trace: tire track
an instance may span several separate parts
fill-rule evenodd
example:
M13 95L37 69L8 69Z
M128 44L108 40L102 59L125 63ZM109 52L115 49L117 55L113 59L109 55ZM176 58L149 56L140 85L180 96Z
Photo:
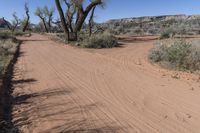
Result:
M148 50L152 47L153 41L145 42L129 43L122 48L118 48L101 50L96 50L80 49L67 46L50 41L44 36L35 34L30 38L24 38L27 40L23 45L24 56L21 56L16 68L20 68L23 72L15 79L24 80L32 78L37 81L32 83L18 84L24 85L22 89L15 89L13 94L18 94L25 95L32 94L34 95L25 99L30 107L26 108L27 106L22 104L14 106L16 110L12 116L25 125L19 127L23 133L45 133L76 132L98 132L102 133L106 132L130 132L155 133L153 132L174 133L178 132L185 133L191 132L198 133L199 129L198 124L200 121L200 107L198 103L200 92L198 83L192 80L185 80L184 78L179 80L171 78L172 72L161 69L157 66L153 66L149 63L147 58ZM26 121L31 123L24 123L23 118L23 111L28 118ZM191 90L191 86L195 88ZM162 76L164 74L167 76Z

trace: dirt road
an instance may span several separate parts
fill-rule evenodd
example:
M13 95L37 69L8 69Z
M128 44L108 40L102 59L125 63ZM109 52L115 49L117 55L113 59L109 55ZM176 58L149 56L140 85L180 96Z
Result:
M141 39L127 38L122 39L124 45L118 48L97 50L81 49L56 43L41 35L34 35L29 38L22 38L24 42L21 47L21 54L15 68L13 82L14 92L13 123L19 128L22 133L78 133L113 133L117 132L132 133L200 133L200 85L198 81L198 77L190 74L183 73L179 73L162 69L149 63L147 59L148 51L153 45L154 40L150 38Z

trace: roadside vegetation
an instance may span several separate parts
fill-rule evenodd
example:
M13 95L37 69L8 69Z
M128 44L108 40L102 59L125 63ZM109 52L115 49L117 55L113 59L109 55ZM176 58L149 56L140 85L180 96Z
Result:
M13 73L10 74L8 68L13 68L14 64L13 60L16 54L20 44L20 40L17 40L17 36L31 36L31 33L43 34L49 36L52 40L64 42L66 44L83 48L90 48L97 49L119 47L118 39L123 35L134 37L126 41L132 43L127 45L135 45L132 42L142 42L147 40L138 39L140 36L155 36L154 38L147 39L148 41L157 38L158 40L153 49L150 50L148 59L153 63L155 63L165 68L183 71L200 72L200 41L189 41L184 39L184 36L192 35L192 36L200 34L200 16L188 16L182 15L168 16L146 17L122 19L118 20L113 20L103 23L95 23L95 15L97 9L103 9L105 6L105 0L54 0L55 5L38 7L33 11L35 16L39 18L39 21L36 25L30 22L31 16L28 3L24 3L23 8L24 8L23 17L18 16L19 12L13 12L10 22L4 19L5 18L0 19L2 23L0 26L0 131L7 132L12 128L12 122L8 121L8 124L4 125L4 121L2 117L4 113L9 110L5 105L12 106L10 101L20 99L17 93L17 98L11 97L10 92L7 93L11 87L7 87L7 83L12 84L10 80L7 81L7 75L12 76ZM36 43L43 45L50 43L48 42L42 43L38 42L43 39L38 39L33 37L27 41L37 41ZM58 14L57 18L55 18L57 10ZM135 62L137 64L141 65L139 58L139 63ZM174 78L178 78L175 74ZM9 97L8 100L4 97ZM77 54L75 52L71 54ZM70 58L75 56L69 56ZM10 127L6 127L10 124ZM64 71L65 66L63 66Z
M36 31L49 33L47 34L51 36L49 37L54 40L58 40L66 43L78 46L85 48L110 48L114 47L118 45L116 37L114 37L114 35L110 33L109 34L104 32L104 30L99 30L99 29L95 27L94 17L95 15L95 11L97 7L104 7L104 2L101 0L94 0L89 2L85 9L83 9L84 1L80 1L64 0L61 3L60 0L55 0L56 6L59 13L59 19L58 19L54 21L53 19L53 15L55 10L52 8L49 9L47 6L42 7L38 7L35 12L35 15L39 17L41 21ZM66 10L62 9L62 6L66 6ZM85 18L88 18L88 22L86 21L87 19Z
M164 16L157 16L143 17L133 18L121 19L111 20L101 24L96 24L100 27L111 32L116 35L140 36L151 35L159 35L167 29L173 29L177 34L188 35L195 35L199 34L200 21L200 17L198 15L194 16L179 15L175 15L169 16L171 15L168 15Z
M192 71L190 72L199 71L200 69L200 48L199 41L188 42L188 41L181 39L168 39L166 40L158 41L154 48L150 51L149 58L152 62L157 63L166 68L174 69L178 70L187 71Z
M0 39L8 38L12 37L21 36L25 36L30 37L31 36L31 32L27 31L26 32L18 31L10 32L12 31L2 31L4 32L0 32Z
M6 33L3 34L2 32L0 35L0 79L2 78L6 68L16 51L17 47L19 45L19 41L15 38L16 37L10 36Z
M3 114L5 114L5 108L7 109L8 106L10 106L9 103L8 98L6 98L7 93L9 90L10 89L5 87L5 86L10 83L7 83L8 79L6 79L11 70L10 70L14 62L13 61L15 55L18 49L20 42L20 41L16 39L12 34L11 36L8 32L6 33L2 33L1 31L0 36L0 131L5 132L17 132L17 129L13 127L11 123L7 121L2 118Z
M81 42L79 43L81 43L80 46L86 48L109 48L116 47L118 46L118 42L116 37L113 35L108 33L104 33L102 34L97 34L93 35L88 38L85 39Z
M106 32L102 33L92 34L90 37L88 33L79 33L79 36L77 41L72 41L68 42L70 45L79 47L84 48L93 48L98 49L107 48L111 48L119 46L118 40L117 37L116 37L112 34ZM55 41L58 41L66 43L65 41L65 37L64 34L60 33L54 34L50 33L52 34L46 34L50 37L49 38Z
M172 38L175 36L176 32L173 28L167 28L162 31L160 36L159 39L163 39Z

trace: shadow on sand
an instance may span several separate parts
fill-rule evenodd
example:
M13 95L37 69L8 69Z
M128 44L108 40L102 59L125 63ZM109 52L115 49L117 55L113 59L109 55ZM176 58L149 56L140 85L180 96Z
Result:
M13 119L13 123L16 127L20 128L21 127L30 125L32 122L37 123L37 121L44 122L49 122L50 125L52 123L48 121L52 121L53 123L62 121L62 124L58 124L47 130L40 131L40 133L47 133L51 132L56 133L75 133L80 132L80 133L84 132L89 133L111 133L115 132L122 131L122 127L116 126L116 123L112 122L111 121L111 120L108 121L104 118L91 119L90 116L86 117L84 117L86 114L89 115L91 111L98 110L97 106L101 106L101 105L97 103L80 105L78 99L72 99L64 100L61 98L66 97L72 95L73 91L66 88L55 88L57 89L53 89L39 92L40 93L26 94L22 94L17 96L13 98L14 103L12 104L16 105L20 105L23 109L16 115L14 121ZM60 97L61 101L59 102L54 102L53 99L58 98ZM47 103L44 101L48 99Z
M0 101L1 102L0 107L1 112L0 117L1 117L0 122L0 132L6 133L7 132L18 133L18 131L14 126L12 122L12 115L11 117L12 111L12 98L13 87L11 82L12 82L14 67L19 57L23 56L24 53L20 52L20 45L23 42L19 42L20 44L19 44L15 53L12 60L10 62L5 72L5 77L3 79L3 84L1 88L1 92Z
M5 81L6 95L5 97L4 118L11 126L8 127L12 133L18 133L20 128L25 127L31 127L32 123L36 124L39 123L44 123L48 122L51 126L52 123L59 123L54 125L50 128L41 130L40 133L50 133L48 132L57 133L78 133L76 132L83 133L81 132L90 133L110 133L123 131L123 127L119 126L108 117L105 113L100 111L98 107L103 106L99 103L84 104L78 97L74 97L74 93L75 89L73 88L57 88L47 89L43 88L40 92L27 94L17 94L13 95L13 89L15 89L15 86L23 86L27 84L34 84L38 83L37 79L32 78L28 79L24 79L16 80L13 79L13 73L14 65L16 64L18 57L25 56L25 53L18 51L17 55L12 64L9 68L9 72ZM94 118L91 116L95 115L93 114L98 115L98 113L102 113L103 114ZM56 100L54 99L60 99L60 101ZM94 112L98 112L97 114ZM40 127L41 129L44 127Z

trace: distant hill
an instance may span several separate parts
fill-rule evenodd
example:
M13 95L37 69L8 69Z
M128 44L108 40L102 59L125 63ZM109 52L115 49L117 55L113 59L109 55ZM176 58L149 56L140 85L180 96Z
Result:
M176 31L177 33L182 34L199 34L200 32L200 15L166 15L162 16L153 16L137 17L118 19L113 19L106 22L100 25L111 32L115 33L116 34L129 34L133 35L137 34L144 35L153 35L161 33L161 32L167 28L170 28Z

